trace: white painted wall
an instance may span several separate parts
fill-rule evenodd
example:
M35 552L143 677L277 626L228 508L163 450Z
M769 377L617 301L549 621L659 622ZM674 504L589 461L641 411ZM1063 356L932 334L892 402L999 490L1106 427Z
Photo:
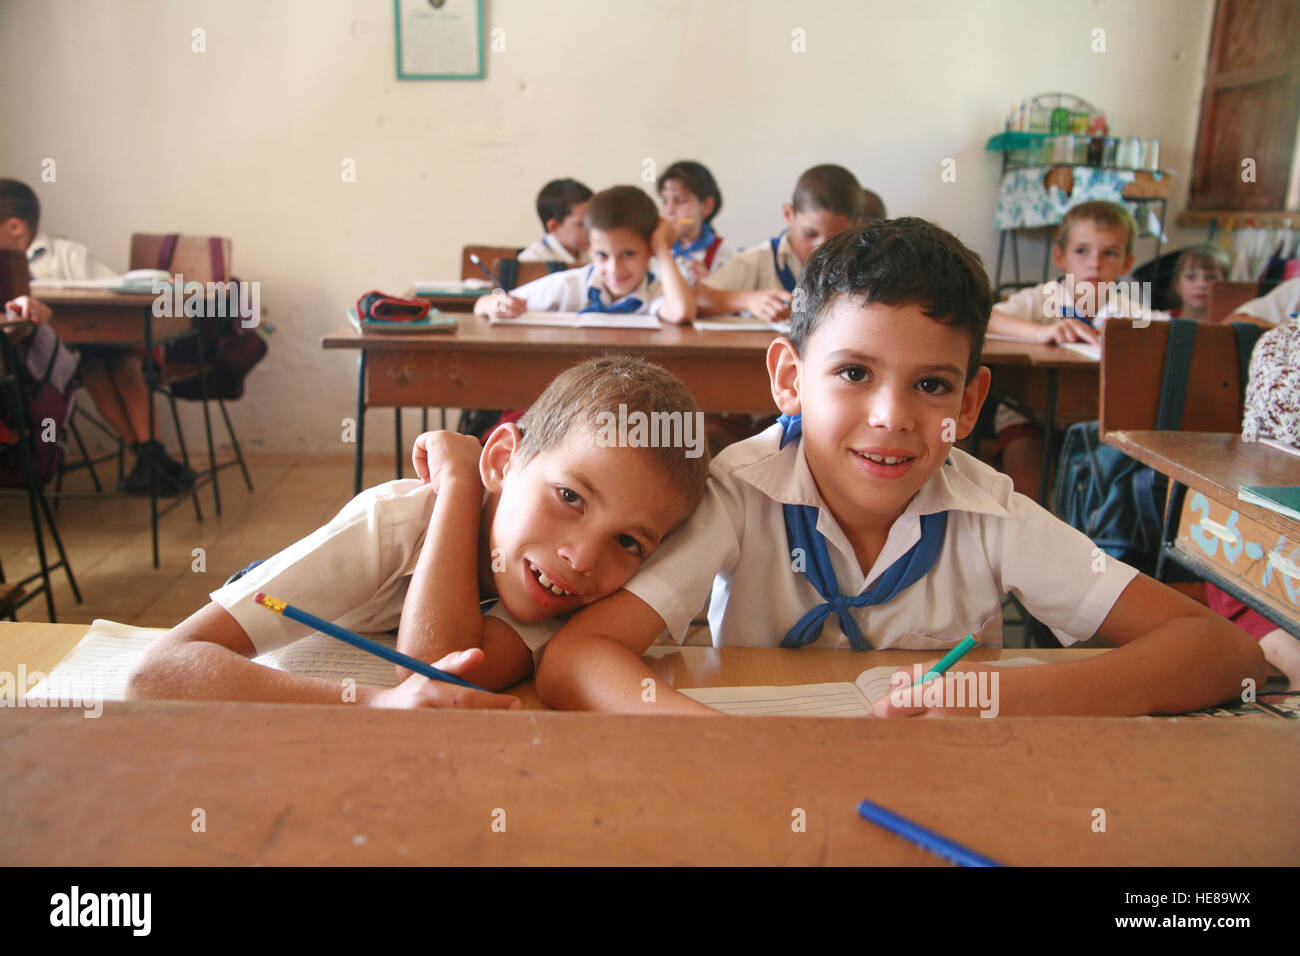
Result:
M270 356L250 378L247 398L232 407L239 433L253 451L341 455L340 421L353 412L354 362L319 349L318 336L342 325L344 308L370 287L398 292L413 278L456 276L464 242L528 242L540 233L531 204L546 179L571 174L595 188L639 180L644 160L700 159L713 169L725 196L718 229L743 245L772 235L798 172L817 162L842 162L885 198L891 215L923 215L954 231L992 263L997 241L991 224L1000 163L982 148L1013 102L1037 92L1067 89L1103 107L1116 133L1161 137L1163 165L1180 170L1170 214L1184 206L1213 8L1212 0L807 0L487 0L487 27L504 29L505 52L489 53L484 81L396 81L392 3L382 0L9 0L0 6L0 174L25 179L39 192L47 230L85 241L109 266L125 269L131 231L170 231L231 236L237 274L262 281L262 301L276 327ZM370 449L391 449L391 413L372 412ZM939 182L944 157L957 159L957 183ZM57 162L57 182L40 183L41 160ZM340 181L343 158L356 159L357 183ZM191 30L206 30L206 53L191 52ZM1195 242L1204 232L1171 229L1175 243ZM1094 28L1106 30L1106 53L1091 52ZM792 52L794 29L806 31L806 52ZM197 437L199 420L191 408L185 428Z

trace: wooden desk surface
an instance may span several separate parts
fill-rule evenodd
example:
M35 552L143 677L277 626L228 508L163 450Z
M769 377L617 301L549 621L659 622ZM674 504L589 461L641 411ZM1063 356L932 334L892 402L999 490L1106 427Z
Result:
M1300 458L1260 443L1243 442L1239 434L1172 431L1109 431L1104 438L1107 443L1191 488L1203 491L1226 503L1242 515L1293 539L1300 537L1300 524L1280 514L1248 503L1236 497L1240 485L1300 485Z
M1300 774L1300 735L1290 723L1201 719L875 720L624 716L530 712L393 712L341 707L176 702L108 703L98 720L72 708L0 710L0 864L90 865L511 864L934 864L938 859L855 816L856 802L867 797L1003 862L1024 865L1294 865L1300 862L1300 830L1294 826L1294 798ZM684 648L657 664L676 681L846 679L881 656L843 651ZM13 662L14 640L26 634L28 653L44 642L73 642L85 626L0 625L1 665ZM195 808L205 811L205 832L191 830ZM796 809L805 812L806 833L791 829ZM1093 832L1097 808L1106 812L1106 832Z
M154 316L152 310L157 296L151 293L122 293L93 289L48 289L33 294L52 309L51 324L63 342L69 345L127 345L144 344L144 319L151 319L151 336L154 343L189 334L193 328L193 320L185 316Z

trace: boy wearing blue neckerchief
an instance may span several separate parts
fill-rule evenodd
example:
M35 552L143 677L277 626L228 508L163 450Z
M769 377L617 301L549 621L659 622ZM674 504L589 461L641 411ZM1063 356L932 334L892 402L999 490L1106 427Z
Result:
M675 261L689 285L694 286L702 279L726 264L735 255L731 245L714 231L712 223L722 206L722 196L712 173L702 163L686 160L672 163L656 182L664 218L675 224L678 239L673 246Z
M806 264L799 286L806 307L795 314L789 338L777 338L768 351L768 372L782 420L763 433L726 449L713 463L704 501L676 537L650 559L624 589L574 616L550 643L538 671L537 690L550 706L639 712L713 713L659 682L654 704L642 702L642 680L653 675L639 657L664 628L678 641L712 589L708 617L715 646L922 648L938 658L970 633L993 648L1001 644L1001 598L1010 591L1066 644L1098 634L1122 647L1086 660L1000 671L1000 714L1177 714L1239 695L1245 679L1264 680L1264 660L1253 640L1201 605L1096 550L1091 541L1012 488L1010 479L952 446L974 428L991 376L978 362L993 297L981 261L954 236L921 219L905 218L858 227L827 242ZM877 715L921 712L882 699ZM955 669L976 672L988 665L965 663Z
M474 313L500 319L515 318L526 311L599 312L618 314L651 314L666 322L681 323L695 318L695 298L673 261L672 246L677 234L673 223L661 219L652 199L636 186L616 186L596 194L588 203L585 222L590 235L592 264L548 275L513 290L480 297L475 304Z
M816 248L835 235L851 227L861 216L864 199L862 188L852 173L838 165L826 164L813 167L803 173L797 181L791 202L783 204L782 212L787 228L780 235L742 251L697 286L696 294L700 315L718 315L745 312L769 322L789 319L791 301L801 269Z
M543 236L519 252L517 259L521 262L558 262L574 266L584 263L587 259L589 240L584 223L587 204L593 194L587 186L573 179L559 179L548 182L538 194L536 202L537 213L545 231Z

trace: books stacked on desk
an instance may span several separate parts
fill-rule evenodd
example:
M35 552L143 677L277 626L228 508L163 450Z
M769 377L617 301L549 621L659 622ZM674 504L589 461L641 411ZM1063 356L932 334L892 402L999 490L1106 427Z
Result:
M355 308L349 308L347 312L349 322L354 329L364 334L403 334L445 332L455 331L458 323L455 318L435 310L431 311L425 318L416 320L392 321L368 319L360 320Z

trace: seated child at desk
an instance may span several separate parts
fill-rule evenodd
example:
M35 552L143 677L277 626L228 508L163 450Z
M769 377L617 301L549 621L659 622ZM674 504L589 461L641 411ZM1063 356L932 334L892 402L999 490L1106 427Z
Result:
M1171 289L1179 301L1179 305L1169 313L1171 317L1205 321L1210 321L1210 295L1213 282L1225 280L1230 264L1227 252L1221 247L1211 244L1203 244L1185 249L1177 260L1171 282Z
M550 622L617 590L691 512L702 496L708 468L701 441L619 446L601 438L608 415L681 418L681 438L694 434L697 417L690 394L676 377L641 358L608 356L585 361L558 376L519 422L497 427L481 450L476 438L433 432L420 440L439 439L441 452L428 484L415 479L393 481L361 493L326 525L213 592L211 603L171 630L152 647L129 681L131 697L172 697L341 703L339 684L261 667L250 659L307 635L310 629L253 602L259 590L354 631L375 632L398 628L398 649L492 690L508 687L532 673L535 655L558 626ZM357 701L372 706L508 706L509 701L398 671L405 681L387 692L357 686ZM481 598L499 599L483 616Z
M1120 204L1093 200L1068 209L1057 231L1051 255L1055 266L1066 274L1061 279L1022 290L993 307L988 325L989 333L1019 337L1046 344L1078 342L1099 343L1099 329L1108 317L1167 319L1168 314L1144 308L1140 302L1132 302L1120 278L1131 269L1137 226L1133 216ZM999 404L995 417L996 442L992 455L1002 454L1002 470L1011 477L1018 492L1036 497L1041 475L1042 446L1039 427L1004 404Z
M782 420L758 436L732 446L713 462L704 500L683 528L617 594L575 614L549 643L536 677L539 694L550 706L645 713L715 713L658 681L655 703L642 700L642 680L654 677L640 657L665 627L678 642L711 589L709 619L714 646L909 648L943 653L971 634L989 647L1001 645L1001 597L1011 591L1066 643L1098 634L1122 647L1091 658L1000 672L1000 714L1106 715L1175 713L1218 703L1241 693L1243 677L1263 680L1264 660L1255 642L1201 605L1112 558L1099 561L1093 542L1011 488L1011 480L953 446L972 429L988 391L991 373L978 363L993 296L981 260L954 236L921 219L901 218L856 228L825 243L806 264L798 287L808 307L794 312L790 335L773 340L766 363ZM876 707L879 716L921 711L891 699ZM977 672L987 664L956 665ZM945 706L943 713L976 711Z
M673 261L672 246L677 234L673 222L661 219L652 199L636 186L616 186L596 194L587 205L585 224L590 234L592 264L544 276L514 290L480 297L475 304L474 313L500 319L517 317L527 311L596 312L619 314L650 314L670 323L688 322L695 317L695 297Z
M169 456L161 442L148 440L150 391L144 378L141 354L129 349L106 346L79 346L81 379L108 425L126 442L137 459L132 469L119 484L119 490L132 494L150 494L150 469L155 468L159 471L158 494L171 495L192 488L197 477L196 472ZM64 238L52 238L39 231L40 205L35 193L23 183L12 179L0 179L0 240L6 248L25 251L32 280L78 280L113 277L114 271L90 257L86 246Z
M657 186L664 218L675 224L678 236L672 250L678 266L688 283L693 286L706 276L722 267L732 258L734 251L725 239L714 232L712 224L722 205L721 193L711 172L703 165L694 161L679 161L672 164L658 179Z
M783 204L782 211L787 228L781 235L737 253L729 263L697 286L696 293L700 314L715 315L745 312L763 320L774 321L789 318L791 298L804 263L819 245L854 224L862 214L864 196L862 188L852 173L838 165L827 164L810 168L798 178L791 202Z
M547 183L538 194L536 202L537 213L544 229L544 236L519 252L517 259L521 262L559 262L575 266L586 261L589 240L584 221L587 203L594 193L587 187L574 179L558 179Z

